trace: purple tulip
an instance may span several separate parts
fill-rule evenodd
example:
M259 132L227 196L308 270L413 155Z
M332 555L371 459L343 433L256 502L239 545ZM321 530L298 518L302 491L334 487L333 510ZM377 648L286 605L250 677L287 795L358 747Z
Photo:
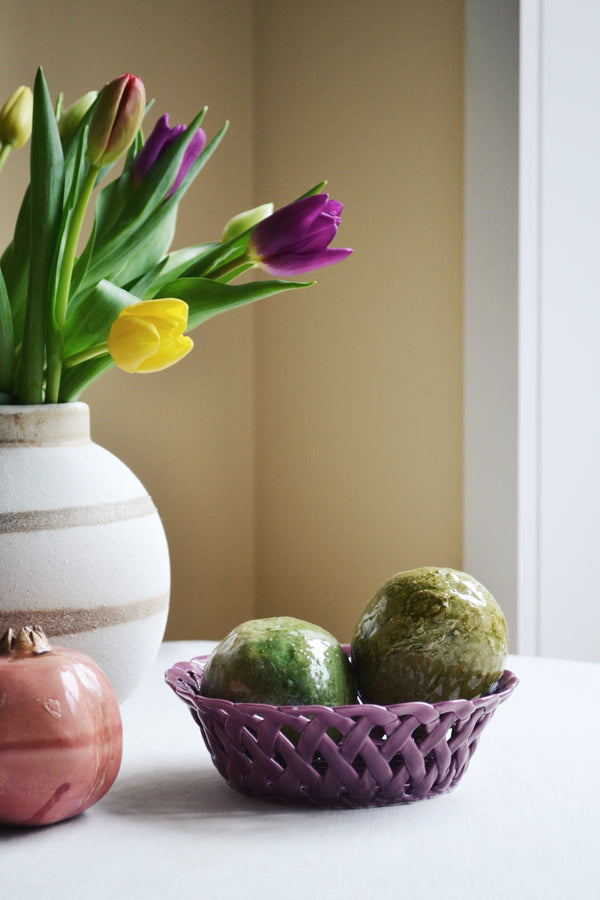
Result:
M164 114L158 121L139 154L135 157L132 168L132 178L135 183L141 183L161 156L176 140L186 130L186 124L181 124L170 128L168 114ZM193 136L186 149L176 178L169 192L168 196L174 193L181 184L189 170L204 148L206 140L205 132L200 127Z
M335 236L341 221L342 203L330 199L328 194L322 193L298 200L280 209L256 225L251 236L248 254L249 259L273 276L291 277L341 261L353 252L350 248L331 249L329 245Z

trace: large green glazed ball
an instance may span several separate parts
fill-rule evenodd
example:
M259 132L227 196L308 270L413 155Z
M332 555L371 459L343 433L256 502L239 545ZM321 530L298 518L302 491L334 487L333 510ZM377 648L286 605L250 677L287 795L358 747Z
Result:
M357 702L356 680L346 653L336 639L328 632L316 625L291 617L272 617L246 621L235 628L215 647L207 662L200 692L205 696L230 700L257 702L282 706L313 705L338 706Z
M502 674L508 649L508 630L506 620L497 602L488 590L471 576L450 568L423 567L396 574L383 584L367 605L356 626L351 645L352 660L362 701L386 705L410 701L434 702L460 698L470 699L486 694Z

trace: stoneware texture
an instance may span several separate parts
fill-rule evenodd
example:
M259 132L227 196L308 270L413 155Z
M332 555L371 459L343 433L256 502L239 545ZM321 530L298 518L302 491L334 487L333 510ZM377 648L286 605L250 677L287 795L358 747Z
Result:
M120 702L131 694L155 658L164 633L170 596L170 568L167 542L159 514L141 482L119 459L90 440L89 407L83 402L45 406L0 406L0 631L38 624L54 644L72 647L92 657L106 673Z

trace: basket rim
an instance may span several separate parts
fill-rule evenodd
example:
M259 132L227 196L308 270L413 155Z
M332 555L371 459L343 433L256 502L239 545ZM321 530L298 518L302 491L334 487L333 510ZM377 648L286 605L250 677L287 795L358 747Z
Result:
M355 704L330 707L322 704L290 705L279 705L247 701L234 701L223 698L212 698L204 696L199 692L198 687L201 683L205 666L210 654L204 654L172 664L165 672L165 681L180 698L191 702L206 709L225 708L235 708L241 711L259 715L268 715L268 712L276 710L294 716L314 716L325 710L332 710L344 716L361 716L368 715L369 710L385 710L398 716L413 714L418 710L430 709L438 714L453 712L461 719L469 717L477 708L499 705L507 699L519 683L519 679L511 670L505 669L488 694L472 699L459 698L431 703L424 701L406 701L390 705L359 702ZM191 673L197 679L197 684L192 682ZM341 644L346 649L347 645Z

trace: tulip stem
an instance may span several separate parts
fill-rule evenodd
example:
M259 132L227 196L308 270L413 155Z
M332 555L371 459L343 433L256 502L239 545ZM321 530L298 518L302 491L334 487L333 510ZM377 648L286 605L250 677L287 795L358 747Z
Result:
M106 341L93 347L75 354L67 358L63 362L63 368L66 369L71 368L81 363L100 356L109 354L108 345Z
M246 256L241 257L243 258L237 258L215 269L209 273L209 277L213 280L218 281L224 279L236 272L246 270L256 265L256 263Z
M9 154L12 149L12 143L7 143L2 146L0 153L0 171L1 171Z
M66 319L72 275L78 243L86 211L98 174L98 167L91 166L84 180L78 197L73 209L71 220L68 227L54 300L53 313L50 317L50 331L48 339L48 345L46 403L58 403L62 368L62 333Z

